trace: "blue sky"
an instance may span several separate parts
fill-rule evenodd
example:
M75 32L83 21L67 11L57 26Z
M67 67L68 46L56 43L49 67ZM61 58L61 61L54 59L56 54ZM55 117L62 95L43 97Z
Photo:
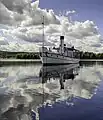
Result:
M103 21L103 12L102 14L103 8L103 0L40 0L40 6L41 8L45 8L50 9L50 8L54 10L55 12L59 13L59 11L68 10L75 10L77 14L78 15L74 15L72 18L73 20L77 20L81 21L90 20L94 21L94 22L98 27L101 34L103 35L103 23L102 25Z

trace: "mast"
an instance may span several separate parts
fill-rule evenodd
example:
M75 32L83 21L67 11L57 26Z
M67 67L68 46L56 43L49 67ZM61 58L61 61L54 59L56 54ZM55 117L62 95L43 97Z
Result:
M43 20L42 24L43 28L43 35L42 42L43 40L42 46L44 49L44 17L43 15Z
M44 17L43 15L43 20L42 24L43 28L43 32L42 45L42 63L44 63L44 56L43 58L44 50Z

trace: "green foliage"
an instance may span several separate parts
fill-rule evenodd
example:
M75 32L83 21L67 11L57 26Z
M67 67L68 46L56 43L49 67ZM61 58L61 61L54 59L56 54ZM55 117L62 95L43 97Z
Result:
M35 54L28 53L24 53L20 54L20 53L16 55L16 58L19 59L40 59L39 55L34 53Z
M32 53L34 52L30 53L22 52L23 53L17 52L7 52L1 51L0 54L0 58L10 58L23 59L40 59L39 54L40 53ZM103 53L99 53L87 52L80 51L80 57L78 58L83 59L103 59Z
M99 53L87 52L80 52L80 59L103 59L103 53Z

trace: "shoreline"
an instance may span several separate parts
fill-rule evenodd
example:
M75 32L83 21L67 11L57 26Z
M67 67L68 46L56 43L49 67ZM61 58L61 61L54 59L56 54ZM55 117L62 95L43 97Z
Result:
M5 65L19 65L32 64L41 64L41 60L39 59L0 59L0 66Z
M97 60L97 62L101 61L102 63L103 59L80 59L80 62L86 61L90 62L88 61L92 61L96 62Z
M39 59L0 59L0 62L28 62L41 63L41 60ZM103 61L103 59L80 59L80 62L87 61Z
M41 62L41 60L39 59L0 59L0 62Z

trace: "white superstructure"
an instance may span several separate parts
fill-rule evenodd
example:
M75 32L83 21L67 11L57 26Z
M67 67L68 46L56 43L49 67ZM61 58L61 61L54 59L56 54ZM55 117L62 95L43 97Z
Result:
M54 51L49 49L48 51L47 47L42 47L40 50L40 56L43 64L72 64L80 62L79 61L79 51L75 49L74 48L74 47L69 48L65 46L67 45L64 44L64 36L60 36L60 44L58 48L54 48L56 47L52 48L57 52L52 52Z

